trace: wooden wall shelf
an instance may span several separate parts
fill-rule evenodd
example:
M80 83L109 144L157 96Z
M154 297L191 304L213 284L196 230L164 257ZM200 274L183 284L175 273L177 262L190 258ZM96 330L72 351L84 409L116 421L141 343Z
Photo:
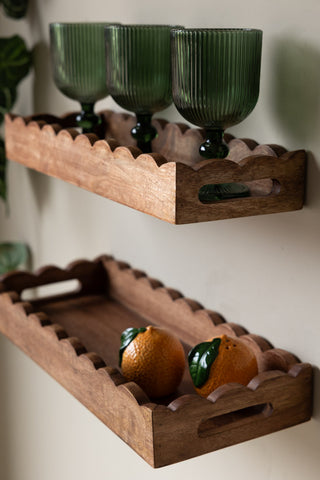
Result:
M312 406L312 367L308 364L299 362L295 356L283 350L274 348L263 338L250 334L239 325L225 322L220 315L204 308L195 301L185 298L177 291L166 288L158 281L147 277L143 272L131 269L128 265L106 256L92 262L80 261L72 263L64 270L51 266L44 268L33 274L22 272L8 274L0 280L0 331L25 352L128 444L153 467L161 467L295 425L310 419ZM246 387L235 384L227 384L217 389L206 399L195 394L187 370L179 390L172 396L154 404L135 383L126 381L116 367L121 331L130 326L144 326L150 324L163 325L180 337L186 349L210 337L224 333L233 336L241 336L255 353L258 359L259 373ZM67 292L53 297L23 301L23 293L26 289L63 281L77 278L80 286L76 292Z
M144 154L134 145L129 132L135 121L133 116L104 110L102 140L93 134L79 134L74 127L75 114L59 118L51 115L39 115L26 118L7 114L5 137L7 157L28 167L63 180L115 201L174 224L181 224L298 210L303 207L306 155L304 150L289 152L277 145L259 145L252 140L245 139L239 140L226 133L225 137L231 151L227 160L202 160L198 153L199 144L203 141L203 131L180 124L174 124L159 120L153 121L159 134L152 146L154 153ZM249 185L251 196L244 198L231 199L205 204L199 200L199 190L205 185L226 183L239 182Z

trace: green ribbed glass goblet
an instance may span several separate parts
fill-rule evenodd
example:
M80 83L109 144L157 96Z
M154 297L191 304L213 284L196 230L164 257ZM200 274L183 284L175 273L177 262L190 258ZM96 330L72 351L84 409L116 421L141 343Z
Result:
M79 101L81 105L81 112L76 118L78 126L82 128L83 133L88 133L93 131L101 124L101 118L94 113L94 106L95 102L107 96L108 92L106 84L105 65L105 54L104 31L105 23L52 23L50 26L50 35L51 53L54 81L59 90L69 98Z
M172 103L171 84L170 43L170 34L171 26L163 25L114 25L105 27L106 46L107 86L110 94L118 105L136 114L137 124L131 131L131 135L137 140L137 145L144 153L151 152L151 142L157 135L156 129L151 124L152 115L156 112L163 110Z
M173 29L171 34L172 56L172 78L173 100L178 110L186 120L206 130L206 140L200 147L200 154L206 158L225 158L228 154L228 147L223 141L224 130L243 121L255 107L259 93L262 40L262 31L253 29Z

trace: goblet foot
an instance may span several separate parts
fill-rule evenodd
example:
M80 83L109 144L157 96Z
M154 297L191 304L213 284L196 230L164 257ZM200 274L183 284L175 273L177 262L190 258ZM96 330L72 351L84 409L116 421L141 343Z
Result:
M76 118L77 125L82 128L82 133L94 133L101 124L101 117L94 113L94 104L88 103L81 103L81 112Z
M151 146L151 141L157 136L157 132L155 128L151 123L152 114L136 114L137 122L136 126L132 128L131 133L132 137L137 140L137 146L141 149L143 153L150 153L152 149Z
M228 155L229 151L227 144L223 140L224 131L216 129L212 130L206 129L206 135L207 137L204 143L201 144L199 149L200 155L207 159L220 158L220 159L224 158Z
M205 185L200 189L199 194L199 201L205 204L210 204L219 201L250 196L250 190L246 185L238 183L226 183L222 184L211 184Z
M211 184L203 186L200 190L199 195L199 199L203 204L219 201L249 196L250 194L249 188L245 184L231 183L225 183L223 184ZM207 138L203 144L202 143L199 149L201 156L208 159L223 159L228 155L229 149L227 145L223 140L224 130L207 130L206 133Z

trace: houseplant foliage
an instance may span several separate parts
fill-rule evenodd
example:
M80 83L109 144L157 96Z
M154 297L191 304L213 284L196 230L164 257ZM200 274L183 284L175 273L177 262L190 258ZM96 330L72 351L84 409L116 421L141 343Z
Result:
M0 3L2 3L5 14L10 17L17 19L19 19L25 16L27 11L28 5L28 0L0 0Z
M5 114L12 109L17 97L17 88L22 79L28 74L31 66L31 51L29 51L23 39L19 35L15 35L8 38L0 37L0 127L3 123ZM0 274L10 271L27 262L28 254L28 249L24 244L18 243L0 243ZM0 0L0 5L7 16L17 19L22 18L26 13L28 4L28 0ZM0 135L0 196L5 202L7 198L6 177L6 166L5 145L4 140Z
M8 272L16 269L19 267L27 265L29 260L29 250L26 244L17 242L15 243L4 242L0 244L0 275L4 274Z
M24 41L20 36L16 35L9 38L0 38L0 124L3 123L5 113L10 110L13 106L17 96L17 87L21 80L28 74L31 64L31 52L28 50ZM0 150L0 186L1 184L0 191L1 196L4 200L6 199L5 176L5 170L6 160L3 147ZM3 141L0 136L0 140Z

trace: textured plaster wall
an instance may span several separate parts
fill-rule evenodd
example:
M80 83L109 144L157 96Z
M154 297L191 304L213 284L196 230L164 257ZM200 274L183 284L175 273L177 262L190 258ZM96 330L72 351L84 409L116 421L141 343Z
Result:
M34 267L49 263L65 266L70 260L81 257L92 258L104 252L126 261L224 315L228 320L242 324L252 331L266 337L277 346L293 352L315 366L315 407L312 421L296 427L173 466L154 471L81 405L6 339L0 337L0 480L7 480L98 480L127 478L140 479L216 478L245 480L318 480L319 473L320 410L319 406L320 324L319 316L320 224L320 43L319 27L320 7L318 0L293 1L285 0L227 0L223 2L200 0L192 4L181 0L154 2L144 0L108 2L97 0L86 2L77 0L30 0L28 19L17 22L0 17L1 36L18 32L26 37L30 46L35 46L35 74L23 82L15 110L20 113L47 112L59 114L76 108L76 104L61 95L52 83L48 53L48 23L54 21L120 21L126 23L177 23L189 26L226 27L254 27L263 29L264 36L260 99L249 119L230 131L238 136L251 137L262 143L279 143L291 150L305 147L309 153L306 204L303 211L185 226L173 226L64 183L27 170L16 164L9 165L9 189L10 217L6 216L4 207L0 204L0 239L23 240L30 244L34 257ZM162 113L163 117L175 121L181 119L173 107ZM99 103L98 108L119 109L110 98Z

